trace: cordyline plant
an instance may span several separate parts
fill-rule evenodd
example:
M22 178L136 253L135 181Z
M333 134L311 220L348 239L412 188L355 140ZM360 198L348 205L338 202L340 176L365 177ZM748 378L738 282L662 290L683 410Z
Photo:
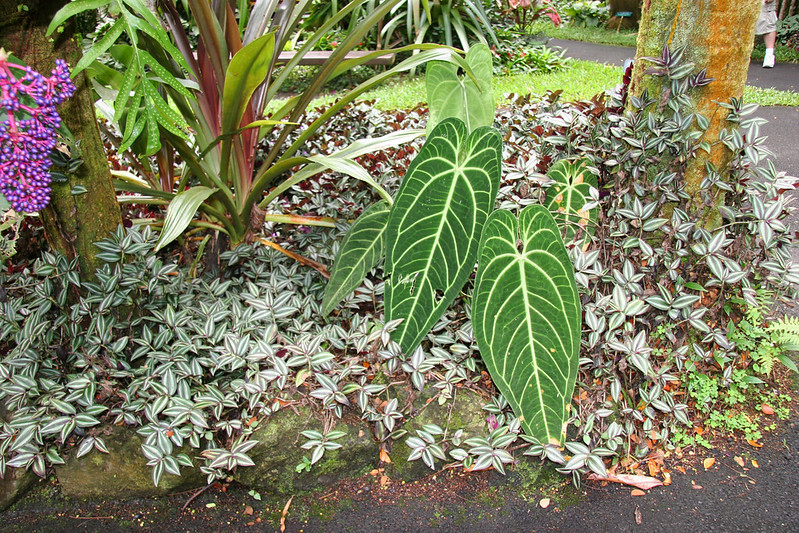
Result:
M169 205L159 248L181 235L190 223L226 233L232 246L254 239L265 221L334 226L333 219L267 212L270 203L291 186L328 168L351 175L375 188L388 203L392 199L353 158L415 138L422 132L400 132L377 139L360 141L332 155L303 155L303 147L322 125L356 97L390 77L436 57L466 66L453 50L434 45L416 45L393 50L371 52L353 59L346 56L399 0L383 2L350 31L316 73L303 93L278 103L276 97L293 70L326 32L359 8L365 0L353 0L321 26L282 67L280 52L290 47L300 21L311 4L310 0L258 0L251 6L246 2L187 0L188 23L172 0L158 0L156 15L139 0L79 0L64 7L53 19L50 32L76 13L108 4L118 17L75 68L76 72L89 66L113 103L112 117L122 135L118 150L139 156L136 164L145 177L122 173L117 188L136 196L122 196L122 202ZM328 81L383 54L411 51L421 52L355 87L312 123L300 125L306 109ZM124 75L95 61L107 52L125 66ZM180 179L172 179L175 153L184 162ZM114 44L124 32L129 44ZM267 107L276 108L268 121L264 119ZM144 156L155 156L156 167L151 167ZM195 47L193 33L185 29L187 24L197 29ZM289 179L285 179L291 170L305 166ZM202 220L191 222L198 209ZM301 126L301 134L291 136Z
M52 164L50 157L56 144L57 130L62 122L55 108L74 93L75 87L69 77L69 72L65 62L58 59L50 77L45 77L32 69L9 61L9 57L5 50L0 49L0 127L0 192L15 211L32 213L41 210L49 204L51 179L49 169Z

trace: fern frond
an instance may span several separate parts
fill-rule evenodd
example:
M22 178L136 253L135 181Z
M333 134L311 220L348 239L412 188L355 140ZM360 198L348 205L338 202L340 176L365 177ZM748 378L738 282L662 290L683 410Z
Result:
M785 350L795 351L799 350L799 317L782 317L771 322L766 329L770 336L772 341L776 343Z

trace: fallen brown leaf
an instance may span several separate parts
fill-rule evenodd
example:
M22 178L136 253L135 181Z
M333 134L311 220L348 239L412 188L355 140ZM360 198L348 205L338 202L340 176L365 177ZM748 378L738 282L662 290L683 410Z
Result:
M630 475L624 474L603 476L593 473L589 477L591 480L615 482L633 486L639 489L646 490L663 485L661 481L653 477L642 475Z
M703 465L706 471L707 470L708 470L714 466L716 462L716 459L711 457L712 458L707 458L703 460Z
M380 452L379 457L380 461L384 462L385 463L390 463L392 462L390 457L388 453L383 449L381 449Z
M286 517L291 503L293 499L293 496L291 496L285 505L283 509L280 521L280 529L281 533L285 532L286 528Z
M541 508L545 509L550 505L551 501L551 499L549 498L542 498L544 499L540 500L539 505Z
M759 448L763 446L763 444L756 441L752 439L748 439L747 441L752 447Z
M633 489L631 492L631 496L638 497L643 496L646 494L643 490L639 489Z
M254 509L249 505L248 504L245 508L244 513L246 515L253 515L254 513Z
M774 411L772 407L765 403L764 402L761 406L761 410L764 414L769 415L769 416L774 414Z
M641 525L642 523L642 515L639 507L637 505L634 513L635 519L635 521L637 525Z
M735 456L734 459L734 460L739 466L743 468L745 465L744 459L739 456Z

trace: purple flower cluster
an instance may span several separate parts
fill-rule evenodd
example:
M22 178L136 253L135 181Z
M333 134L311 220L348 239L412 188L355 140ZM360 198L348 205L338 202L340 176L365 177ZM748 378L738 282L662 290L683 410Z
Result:
M62 122L55 108L74 93L75 87L70 78L67 64L62 60L56 60L56 67L47 78L27 67L9 63L4 53L0 53L0 192L17 212L35 212L44 208L50 201L50 156L56 144L56 131ZM13 71L22 76L17 78Z

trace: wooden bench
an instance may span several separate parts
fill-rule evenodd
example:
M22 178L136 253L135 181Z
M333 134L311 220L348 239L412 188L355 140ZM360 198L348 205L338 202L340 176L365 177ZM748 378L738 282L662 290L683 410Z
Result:
M299 61L299 65L322 65L329 59L334 51L309 51ZM393 53L386 53L386 54L375 57L363 63L370 65L389 65L393 64L395 57ZM285 64L295 56L296 52L292 51L284 51L279 54L277 64ZM361 58L374 51L360 51L350 51L345 55L345 59L356 59Z

